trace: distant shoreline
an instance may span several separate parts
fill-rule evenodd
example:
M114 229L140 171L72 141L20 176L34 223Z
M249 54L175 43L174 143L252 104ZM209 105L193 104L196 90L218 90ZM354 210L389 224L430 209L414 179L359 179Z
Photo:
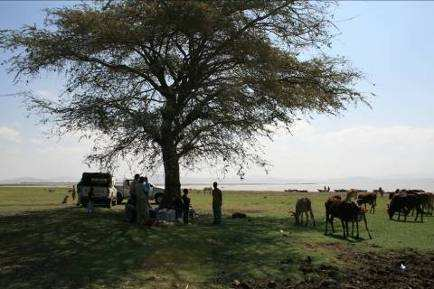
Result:
M6 184L0 184L0 187L70 187L76 183L53 183L45 184L47 183L41 184L31 184L33 183L27 184L10 184L4 183Z
M233 191L253 191L282 192L286 190L317 192L325 187L330 187L331 191L343 189L356 189L372 191L381 187L387 192L391 192L397 189L420 189L429 192L434 192L434 180L431 179L426 181L416 180L411 181L407 180L396 180L394 181L386 180L374 182L356 181L338 182L277 182L273 183L263 182L254 182L250 183L244 182L219 182L219 186L222 190ZM0 184L0 187L45 187L50 188L54 187L63 188L70 188L78 182L23 182L21 183L6 183ZM207 187L211 187L211 183L203 182L189 182L182 184L182 188L201 190ZM157 187L165 187L160 183L153 183ZM117 181L116 185L121 186L122 184Z

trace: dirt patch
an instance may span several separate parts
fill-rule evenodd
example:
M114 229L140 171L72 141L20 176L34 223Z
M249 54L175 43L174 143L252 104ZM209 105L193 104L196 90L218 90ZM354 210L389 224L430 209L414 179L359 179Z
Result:
M405 288L434 288L434 252L424 253L408 250L404 252L390 252L386 254L371 253L369 254L356 254L354 262L360 264L359 268L350 270L347 273L346 283L348 288L388 288L392 289Z
M304 247L309 251L318 251L318 249L321 249L332 252L335 255L342 261L345 262L350 262L354 259L354 255L355 253L353 249L347 245L343 243L335 242L329 242L327 243L304 243Z
M392 289L419 289L434 288L434 252L424 253L411 250L407 250L404 252L393 251L385 253L360 253L352 252L352 260L348 267L344 268L329 264L322 264L314 267L309 262L303 261L300 265L300 269L305 276L305 280L301 282L294 282L294 280L289 280L278 282L274 280L266 280L246 282L239 282L232 285L235 288L242 288L246 289L251 288L302 289L328 289L326 288L359 289L385 288ZM308 271L306 264L310 266ZM330 246L334 248L335 244Z
M340 251L345 250L349 247L348 246L342 243L332 242L328 243L322 243L318 244L320 247L336 251Z
M342 243L334 242L331 242L327 243L304 243L305 248L308 249L312 250L316 250L319 248L318 247L332 251L339 252L345 251L349 250L349 247L346 245Z

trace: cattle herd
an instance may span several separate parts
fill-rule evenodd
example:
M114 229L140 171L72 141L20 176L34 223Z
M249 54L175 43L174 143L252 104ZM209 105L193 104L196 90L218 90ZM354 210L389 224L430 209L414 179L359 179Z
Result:
M325 233L329 234L329 225L333 233L335 232L334 223L335 218L340 220L342 226L344 239L349 237L349 225L351 222L351 235L354 236L354 229L356 229L356 237L359 238L359 222L363 221L364 225L370 239L372 239L368 226L366 216L366 212L375 213L377 199L377 195L383 196L383 191L366 192L362 191L351 190L347 192L344 200L341 195L333 195L328 198L325 203L326 222ZM434 199L434 194L425 192L421 190L397 190L388 194L390 201L387 208L388 217L392 220L396 214L399 221L403 217L406 222L409 215L416 215L414 221L418 221L423 222L423 215L433 215ZM296 224L301 224L303 214L307 215L305 225L307 225L310 216L315 226L315 222L310 199L305 197L297 200L295 212L290 209L290 213L294 216Z
M398 190L393 193L389 194L390 203L388 206L388 213L391 220L398 213L398 220L400 219L402 214L404 217L404 221L406 221L407 217L410 213L414 214L416 212L415 222L420 216L420 221L423 222L423 214L432 215L433 211L434 203L434 194L425 192L421 190Z

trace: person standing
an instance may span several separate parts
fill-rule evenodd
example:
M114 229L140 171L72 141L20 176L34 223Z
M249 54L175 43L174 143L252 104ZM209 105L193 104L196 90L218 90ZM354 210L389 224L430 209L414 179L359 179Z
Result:
M150 216L149 210L150 211L149 196L151 187L148 181L148 177L144 177L143 186L144 204L144 209L143 213L144 219L145 222L149 220Z
M134 189L136 196L136 219L137 223L139 226L144 224L145 199L144 188L144 183L145 179L144 177L140 177L137 183L133 184L135 185L135 189Z
M221 218L222 214L221 210L222 204L222 191L216 186L218 185L217 182L214 182L213 185L212 197L213 197L212 205L213 209L214 220L213 224L221 224Z
M382 198L384 195L384 191L381 186L378 190L379 193Z
M126 189L128 188L129 194L127 202L125 206L125 220L130 223L133 223L137 221L137 195L135 191L135 186L137 185L135 184L139 182L140 175L139 174L135 174L134 179L131 181L127 180L125 183L125 186L129 186ZM126 192L124 192L124 197L126 194Z
M76 195L76 190L74 185L73 184L71 191L72 200L75 201Z
M189 220L190 199L188 196L188 189L183 189L182 203L183 205L183 220L184 224L188 224Z
M139 181L140 176L139 174L135 174L134 177L133 182L132 180L130 184L129 185L129 190L130 196L135 194L135 186Z

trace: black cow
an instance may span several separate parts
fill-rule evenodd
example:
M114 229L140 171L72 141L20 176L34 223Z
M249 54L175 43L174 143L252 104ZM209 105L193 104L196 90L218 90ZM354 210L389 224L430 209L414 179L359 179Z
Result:
M389 218L392 219L395 214L398 213L398 219L399 221L402 213L404 216L404 221L406 221L407 217L412 210L416 210L416 215L415 222L420 217L421 222L423 222L423 202L424 200L422 196L418 194L408 193L400 193L394 195L388 207Z

